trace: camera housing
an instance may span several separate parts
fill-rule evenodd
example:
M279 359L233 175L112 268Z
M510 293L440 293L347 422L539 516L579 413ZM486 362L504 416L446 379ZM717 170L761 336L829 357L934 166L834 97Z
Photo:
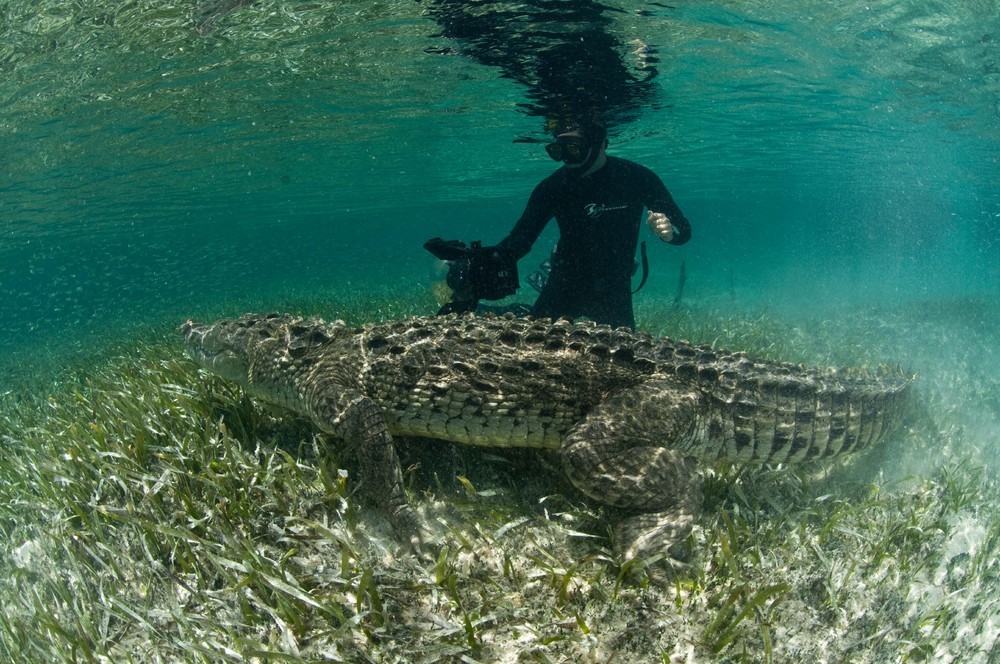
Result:
M498 300L513 294L520 287L516 259L508 252L496 246L484 247L480 241L473 241L470 246L461 241L432 238L423 245L434 256L448 264L447 285L453 292L452 298L438 313L461 313L474 310L479 300Z

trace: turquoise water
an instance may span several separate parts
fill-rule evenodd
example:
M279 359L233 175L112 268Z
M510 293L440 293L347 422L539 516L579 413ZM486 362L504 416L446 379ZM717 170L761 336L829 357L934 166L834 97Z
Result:
M1000 10L996 2L633 2L240 2L47 2L0 4L0 348L57 355L95 339L113 341L145 326L165 329L190 316L239 309L247 301L280 303L302 293L426 290L428 259L420 244L432 235L496 242L512 227L533 185L554 168L538 144L562 80L582 89L570 102L595 104L613 120L610 152L648 165L660 174L693 224L695 238L682 249L653 245L651 280L636 304L674 297L679 262L687 265L687 298L746 309L763 306L797 312L855 303L907 302L989 296L1000 277L1000 126ZM549 66L558 46L584 42L602 57L603 72L575 73L587 49ZM521 270L545 257L555 237L546 235Z
M602 0L316 0L0 0L0 578L0 658L15 661L264 661L528 661L1000 661L1000 519L997 515L1000 406L1000 0ZM495 243L511 229L535 184L555 168L542 149L548 119L570 108L599 113L611 121L611 154L639 161L659 173L693 225L693 240L679 248L650 239L650 281L635 299L638 328L798 362L900 366L917 374L899 435L854 463L799 471L712 468L691 572L662 588L621 584L630 563L611 559L609 514L570 492L544 456L401 444L410 497L429 524L444 528L437 562L404 553L360 499L353 456L288 418L279 424L230 385L194 371L173 332L182 321L268 309L376 320L434 309L424 241L433 236ZM547 256L557 236L549 228L521 265L522 277ZM688 275L680 307L672 307L682 265Z

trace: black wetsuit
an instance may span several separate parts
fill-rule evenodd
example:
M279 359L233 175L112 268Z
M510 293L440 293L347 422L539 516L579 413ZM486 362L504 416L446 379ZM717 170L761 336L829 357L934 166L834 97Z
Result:
M624 159L608 157L605 166L581 179L564 166L541 182L534 190L524 212L511 232L500 244L518 259L527 254L549 220L554 217L559 225L560 239L551 259L551 273L531 311L535 316L585 316L597 322L634 328L631 292L631 280L643 208L666 214L677 231L670 243L676 245L687 243L691 233L690 225L658 176L646 167Z

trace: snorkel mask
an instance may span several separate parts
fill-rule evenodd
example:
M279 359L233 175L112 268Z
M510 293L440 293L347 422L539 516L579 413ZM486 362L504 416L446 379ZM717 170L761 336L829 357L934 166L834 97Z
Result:
M580 174L586 173L599 157L606 135L604 125L597 122L590 122L567 127L558 132L555 142L550 143L545 146L546 152L554 160L563 162L567 168Z
M594 146L587 144L579 137L560 137L556 142L550 143L545 146L546 152L553 160L560 161L570 165L578 165L587 160L593 150Z

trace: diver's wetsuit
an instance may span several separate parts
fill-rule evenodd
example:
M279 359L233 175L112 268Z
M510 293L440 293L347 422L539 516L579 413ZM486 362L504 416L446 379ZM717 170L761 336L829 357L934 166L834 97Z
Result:
M647 168L631 161L609 156L603 167L582 179L564 166L541 182L534 190L524 212L509 235L499 245L519 259L527 254L549 220L555 216L559 227L560 239L551 259L551 272L531 312L537 316L586 316L594 321L615 326L635 327L632 308L631 279L643 208L666 214L677 231L670 244L681 245L688 241L691 231L689 223L658 176Z

